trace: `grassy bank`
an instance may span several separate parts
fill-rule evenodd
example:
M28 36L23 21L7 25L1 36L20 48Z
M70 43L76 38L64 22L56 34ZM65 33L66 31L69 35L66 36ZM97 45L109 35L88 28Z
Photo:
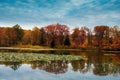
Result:
M52 48L48 47L50 46L45 46L31 45L26 45L18 44L20 45L16 45L9 47L0 47L0 51L7 52L25 52L32 53L37 52L38 53L42 51L57 51L55 50L59 51L57 50L62 51L91 51L98 52L98 48L96 47L90 46L86 47L82 46L84 47L76 46L78 47L72 46L59 46ZM101 51L106 52L116 52L120 51L120 50L108 49L103 49L105 48L101 49Z
M29 45L18 44L20 45L15 45L10 47L17 48L26 48L39 49L52 49L50 47L46 46L33 45L27 44Z

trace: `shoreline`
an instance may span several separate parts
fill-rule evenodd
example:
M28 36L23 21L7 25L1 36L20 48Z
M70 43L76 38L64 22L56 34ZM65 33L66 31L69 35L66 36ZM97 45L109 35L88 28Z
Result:
M26 48L12 47L0 47L0 50L15 50L20 51L18 50L23 51L92 51L97 52L96 48L95 50L93 49L84 49L86 50L78 49L64 49L50 48L44 48L46 49L42 48ZM110 51L104 50L100 50L103 52L120 52L120 51L116 51L108 50Z

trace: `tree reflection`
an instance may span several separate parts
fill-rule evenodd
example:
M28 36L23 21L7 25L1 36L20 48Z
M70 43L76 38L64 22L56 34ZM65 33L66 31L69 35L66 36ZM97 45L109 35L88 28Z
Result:
M101 52L95 53L88 53L82 52L84 53L80 52L82 53L76 53L79 54L82 56L87 58L87 60L83 61L71 61L71 64L73 68L73 71L78 71L82 73L86 73L91 71L95 74L94 75L104 76L108 75L112 75L115 76L120 74L120 54L105 53Z
M0 64L5 64L3 65L8 66L12 69L15 70L19 69L19 67L23 64L20 62L0 62Z
M65 73L67 70L68 66L66 61L49 61L45 67L43 67L44 70L51 73L57 74L61 73Z
M96 55L96 58L98 59L95 60L93 72L95 75L100 75L101 76L108 75L108 67L109 65L108 64L103 62L103 54L99 53Z
M31 63L31 68L34 69L38 68L39 69L45 70L47 72L56 74L65 73L67 71L68 65L68 61L40 61L38 62L31 62L30 65Z
M79 71L83 73L87 72L86 71L85 66L85 61L83 60L79 60L75 61L71 61L71 64L73 68L73 71Z
M94 64L94 67L93 72L96 76L97 75L103 76L112 74L115 75L120 74L120 64L116 63L119 61L120 61L120 57L118 61L118 56L117 57L117 61L114 55L118 55L117 54L105 54L107 55L100 53L99 52L96 56L96 58L97 58L93 64Z

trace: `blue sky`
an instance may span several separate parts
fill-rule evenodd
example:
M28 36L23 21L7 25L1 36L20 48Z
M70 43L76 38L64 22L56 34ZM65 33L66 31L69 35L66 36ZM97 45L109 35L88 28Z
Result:
M0 26L12 26L16 24L20 24L22 28L27 29L32 29L34 26L43 27L50 24L60 23L61 24L65 24L69 26L70 28L79 27L85 26L93 28L96 25L105 25L112 26L116 25L120 26L120 0L0 0Z

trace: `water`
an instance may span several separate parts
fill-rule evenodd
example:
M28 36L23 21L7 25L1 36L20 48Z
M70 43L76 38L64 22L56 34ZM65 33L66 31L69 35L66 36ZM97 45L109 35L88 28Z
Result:
M86 60L68 61L41 61L23 62L14 62L0 61L0 80L120 80L120 54L118 53L101 53L85 52L81 52L75 51L77 52L67 52L67 54L71 54L72 55L74 54L83 56Z

